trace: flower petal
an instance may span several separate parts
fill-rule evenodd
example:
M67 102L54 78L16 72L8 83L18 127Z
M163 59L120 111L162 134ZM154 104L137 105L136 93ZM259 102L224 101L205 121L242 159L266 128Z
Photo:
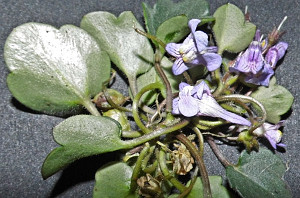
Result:
M202 55L203 59L205 60L206 64L205 64L207 68L209 71L213 71L219 68L222 62L222 58L219 54L213 53L206 53Z
M199 111L198 115L208 116L213 117L218 117L233 123L241 125L250 126L251 124L248 120L240 116L225 110L218 104L214 98L205 94L204 94L201 100L198 101L199 105Z
M173 74L175 75L179 75L183 73L185 71L189 69L185 64L183 60L181 59L183 58L177 58L172 67Z
M255 75L253 74L247 74L249 75L245 77L245 82L257 85L268 86L269 84L270 78L274 75L274 71L269 64L265 64L265 65L262 71L259 73Z
M190 86L188 83L182 82L179 84L179 90L180 92L183 91L184 87L189 86Z
M178 103L179 110L181 114L187 117L191 117L196 115L198 112L198 104L197 99L196 99L191 96L184 96L186 97L181 97Z
M276 65L278 61L279 60L283 57L288 47L288 44L284 42L279 42L279 43L269 49L267 54L265 58L267 63L268 63L273 67L271 68L275 68Z
M173 56L177 58L181 57L179 50L179 49L182 44L170 43L168 43L165 48L168 53L172 56Z
M188 23L188 25L192 33L193 34L194 34L196 29L198 25L201 21L200 19L191 19Z
M196 43L196 47L199 53L200 53L204 50L205 50L208 44L208 38L207 34L201 31L197 31L193 34L194 36L194 38Z
M196 96L193 97L196 97L198 99L202 99L202 97L204 93L210 95L211 95L210 89L209 88L205 81L201 81L199 84L194 87L191 93L192 93L193 96L196 92Z
M175 98L174 97L172 104L172 114L178 114L176 115L180 114L178 106L179 97Z

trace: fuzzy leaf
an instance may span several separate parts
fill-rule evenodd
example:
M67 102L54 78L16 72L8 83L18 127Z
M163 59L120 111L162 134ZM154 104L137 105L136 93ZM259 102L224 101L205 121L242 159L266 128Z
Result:
M237 53L245 49L250 43L253 39L256 29L255 25L245 20L244 14L242 12L239 8L232 4L228 3L218 8L215 12L213 16L215 17L215 22L213 25L213 31L217 42L219 54L222 54L225 50L230 52Z
M110 73L110 60L106 53L101 50L94 39L90 35L80 28L70 25L62 26L59 30L49 25L37 23L28 23L17 27L12 32L7 39L4 51L4 55L7 66L11 72L8 76L7 81L8 86L14 97L26 106L34 110L50 114L60 115L69 114L90 98L102 90L102 82L108 80Z
M267 121L275 124L279 122L280 120L280 116L286 113L291 107L293 103L294 99L293 95L285 88L275 83L276 82L275 77L273 77L270 82L269 87L260 86L256 91L251 94L251 96L261 102L265 108L267 112Z
M70 164L76 160L81 158L117 150L124 148L124 143L120 138L120 133L121 129L119 124L115 121L107 117L100 117L89 115L79 115L68 118L64 121L55 127L53 131L54 138L58 144L62 145L54 149L47 157L42 167L42 175L44 179L49 177Z
M138 74L146 73L150 68L153 61L153 50L147 38L135 32L134 27L143 30L142 26L138 22L132 13L128 11L121 13L119 17L118 17L108 12L104 12L100 11L98 12L93 12L86 15L83 18L80 26L96 38L97 42L106 50L110 57L113 63L121 70L125 73L129 80L134 80Z
M270 151L264 148L260 148L259 152L251 152L250 154L244 150L242 153L238 163L236 166L230 166L226 168L226 172L229 182L230 186L239 193L242 197L247 198L267 197L270 198L288 198L292 197L291 192L287 184L282 180L284 172L287 170L282 160Z
M209 7L208 3L204 0L184 0L177 3L175 3L171 0L158 0L152 9L150 6L145 3L143 3L143 8L145 21L147 30L150 34L155 35L156 35L158 27L164 22L169 19L176 16L182 15L186 15L189 19L196 18L200 18L209 14Z
M93 194L93 198L101 198L103 197L108 198L123 197L127 197L130 193L130 186L132 173L133 171L131 167L124 163L120 162L118 163L112 164L98 170L95 176L96 183L95 184Z

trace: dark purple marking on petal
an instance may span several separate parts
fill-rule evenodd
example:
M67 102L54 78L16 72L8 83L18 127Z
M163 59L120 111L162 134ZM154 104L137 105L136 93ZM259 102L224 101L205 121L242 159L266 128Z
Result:
M173 56L177 58L181 57L179 50L179 49L182 44L170 43L168 43L165 48L168 53L172 56Z
M177 58L172 67L173 74L175 75L179 75L183 73L185 71L189 69L185 64L183 60L181 59L183 58Z

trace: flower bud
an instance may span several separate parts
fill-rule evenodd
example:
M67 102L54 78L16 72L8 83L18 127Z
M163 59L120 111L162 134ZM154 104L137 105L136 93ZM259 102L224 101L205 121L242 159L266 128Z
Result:
M112 109L110 110L109 110L103 113L103 115L111 118L119 122L121 126L123 131L130 131L130 129L131 131L130 124L125 113L120 111L116 109Z
M106 91L106 95L109 96L112 101L117 105L123 105L126 101L127 100L126 97L116 90L112 89L107 89ZM103 92L100 92L99 94L94 97L93 101L96 105L98 107L101 109L107 109L112 108L110 104L108 102Z

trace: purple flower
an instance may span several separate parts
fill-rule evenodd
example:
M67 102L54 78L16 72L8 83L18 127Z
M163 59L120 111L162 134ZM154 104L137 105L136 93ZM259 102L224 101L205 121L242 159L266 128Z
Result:
M207 84L203 80L201 83L195 86L191 86L184 82L180 83L179 88L180 89L179 96L173 100L173 109L172 114L181 114L187 117L198 116L203 116L218 117L226 120L230 122L242 125L250 126L252 124L248 120L240 116L225 110L221 107L213 97Z
M264 123L263 126L263 127L265 131L264 135L268 140L274 149L277 149L277 146L282 147L286 147L286 145L282 143L280 143L281 141L282 136L282 132L279 130L278 130L282 125L283 127L284 121L280 121L280 122L274 125L268 123Z
M218 48L213 46L208 48L208 38L207 34L201 31L196 31L197 26L201 21L198 19L191 19L188 24L191 30L191 32L183 42L184 43L178 44L174 43L170 43L166 45L166 50L168 53L176 58L176 60L173 65L172 70L174 75L178 75L191 68L195 66L201 65L205 65L209 71L213 71L220 67L222 60L221 56L216 53Z
M239 73L243 73L245 76L245 82L258 85L268 86L271 77L274 73L275 66L279 59L283 57L288 46L288 44L284 42L280 42L274 46L269 49L265 58L262 52L263 48L262 45L266 46L260 40L260 34L259 29L256 33L255 38L251 43L246 51L238 57L233 67L229 68L231 72Z

